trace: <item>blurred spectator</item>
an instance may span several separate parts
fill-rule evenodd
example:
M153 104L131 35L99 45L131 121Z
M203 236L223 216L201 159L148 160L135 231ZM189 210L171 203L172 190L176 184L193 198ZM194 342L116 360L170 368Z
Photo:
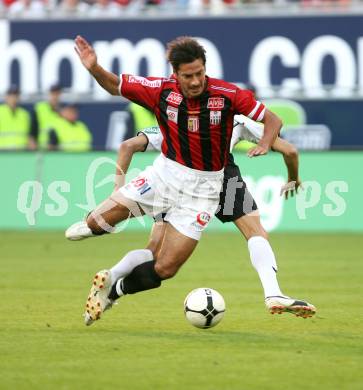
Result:
M222 13L229 8L239 4L238 0L189 0L184 4L188 4L189 13L193 14L194 13L203 13L206 11L210 12L213 14L217 14ZM178 4L181 4L187 0L178 0Z
M154 7L152 6L159 6L161 4L161 0L145 0L144 2L145 6L149 7L148 6Z
M5 6L8 7L16 1L17 0L4 0L2 1Z
M17 0L10 5L7 13L9 17L44 17L46 14L46 1L36 0Z
M84 14L88 11L89 7L90 6L86 3L82 1L76 0L61 0L57 8L56 7L56 12L59 12L60 14L75 15L80 14L80 15Z
M130 4L131 0L114 0L115 2L116 3L122 7L124 8L128 6Z
M131 124L130 129L133 129L131 137L137 134L137 132L145 128L154 126L158 126L156 119L153 113L145 108L135 103L130 103L128 107L128 111L130 112L131 116Z
M122 10L121 6L119 4L112 0L96 0L96 1L90 8L87 14L91 17L104 17L108 18L117 17L121 14Z
M32 114L31 130L30 135L31 145L34 149L37 147L41 149L47 148L48 140L48 132L55 122L59 117L60 103L60 97L62 92L62 88L59 84L55 84L50 88L47 101L42 101L35 104L33 113Z
M16 86L11 86L7 91L4 104L0 105L0 150L23 150L28 148L29 144L30 120L30 114L24 109L18 106L19 96L19 88Z
M49 132L48 146L49 150L57 150L69 152L83 152L91 150L92 146L92 135L86 124L79 120L79 114L78 107L73 104L65 104L60 111L60 117L55 121L54 126Z

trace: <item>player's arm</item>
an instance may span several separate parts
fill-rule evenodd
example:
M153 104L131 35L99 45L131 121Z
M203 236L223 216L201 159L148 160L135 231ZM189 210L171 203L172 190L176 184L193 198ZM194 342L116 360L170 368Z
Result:
M116 172L115 184L114 191L118 190L125 182L125 177L129 167L132 160L133 155L137 152L143 152L146 148L148 144L148 139L146 135L140 132L139 135L125 141L121 143L118 153Z
M296 191L296 194L301 186L301 181L299 177L299 165L298 152L295 146L291 144L287 141L279 137L278 136L272 147L274 151L276 151L282 154L287 168L288 174L288 179L286 184L282 187L281 192L281 196L284 192L286 200L289 196L293 196Z
M234 103L234 109L236 114L242 114L255 121L264 123L264 132L257 145L249 150L247 154L249 157L253 157L267 154L280 131L283 122L273 113L266 108L264 104L255 99L254 94L250 91L248 91L237 88Z
M253 157L266 154L268 152L275 141L280 131L282 126L282 122L279 117L267 109L265 109L265 112L261 122L264 123L264 133L257 146L249 150L248 155L249 157Z
M107 71L97 63L97 56L93 48L82 36L78 35L75 40L75 49L81 61L84 66L91 74L95 78L99 85L107 91L112 95L119 95L119 77L113 73Z

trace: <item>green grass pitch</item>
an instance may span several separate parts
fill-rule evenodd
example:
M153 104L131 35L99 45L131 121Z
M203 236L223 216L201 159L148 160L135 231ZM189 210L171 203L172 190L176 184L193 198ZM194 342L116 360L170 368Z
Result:
M143 233L123 233L75 243L65 241L62 232L0 232L1 261L0 298L0 389L64 389L193 390L288 390L292 389L343 390L361 390L363 386L363 329L362 288L363 262L362 237L358 235L288 234L272 234L271 241L278 259L280 284L284 292L298 298L306 298L317 306L318 312L314 319L302 319L288 314L271 316L265 309L259 280L250 263L245 242L239 234L206 233L194 254L175 278L164 283L162 288L122 298L117 306L91 327L85 327L81 316L92 278L96 271L111 266L129 250L143 247L148 237ZM224 296L227 306L225 318L217 327L207 330L194 328L186 322L183 312L183 299L191 289L205 286L215 288Z

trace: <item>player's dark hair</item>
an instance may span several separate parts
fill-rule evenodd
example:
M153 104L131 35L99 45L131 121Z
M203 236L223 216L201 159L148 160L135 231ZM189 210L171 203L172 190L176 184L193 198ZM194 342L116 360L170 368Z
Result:
M186 36L182 36L175 39L167 44L167 58L173 68L174 72L178 71L180 65L193 62L198 59L201 59L204 66L206 62L205 50L194 38Z

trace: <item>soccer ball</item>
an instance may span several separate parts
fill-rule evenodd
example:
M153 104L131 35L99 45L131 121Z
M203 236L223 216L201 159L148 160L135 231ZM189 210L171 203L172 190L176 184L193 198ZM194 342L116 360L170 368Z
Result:
M196 327L205 329L208 328L213 327L221 321L224 315L225 309L225 302L221 294L210 288L197 288L189 293L185 299L184 304L184 312L187 319L190 323Z

